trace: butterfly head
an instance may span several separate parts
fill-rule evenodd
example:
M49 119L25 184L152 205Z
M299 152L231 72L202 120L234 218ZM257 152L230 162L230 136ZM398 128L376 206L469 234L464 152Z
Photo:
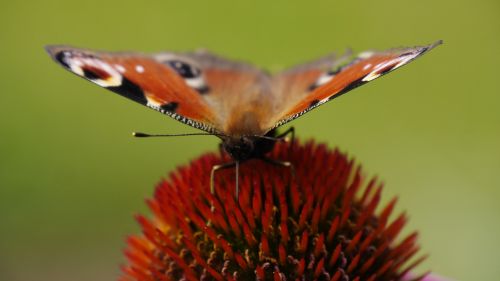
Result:
M236 161L241 161L248 160L254 158L258 158L271 151L274 146L275 140L268 138L264 138L261 136L230 136L222 138L222 145L225 151Z

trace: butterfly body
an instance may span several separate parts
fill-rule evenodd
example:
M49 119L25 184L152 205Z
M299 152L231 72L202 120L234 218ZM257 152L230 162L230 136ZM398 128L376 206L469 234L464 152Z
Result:
M419 47L394 49L380 52L364 52L348 62L348 56L337 58L332 55L294 67L273 75L248 64L225 59L205 51L186 53L165 52L149 55L134 53L102 52L63 46L50 46L46 49L54 60L69 71L98 85L134 101L158 111L186 124L221 138L223 148L236 162L262 157L273 148L275 129L317 107L357 87L388 73L413 60L441 43L439 41L433 44Z

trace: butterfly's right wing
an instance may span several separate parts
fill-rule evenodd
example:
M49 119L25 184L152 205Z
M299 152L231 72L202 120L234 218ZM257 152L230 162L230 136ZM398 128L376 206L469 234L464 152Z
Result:
M366 52L362 53L348 64L339 68L336 62L332 60L323 64L319 62L315 63L312 68L299 68L292 71L287 71L274 77L273 81L274 91L274 100L279 102L275 104L275 115L271 117L266 125L270 130L280 126L297 118L309 111L357 87L369 82L390 72L412 61L443 42L439 41L431 45L408 48L401 48L378 52Z

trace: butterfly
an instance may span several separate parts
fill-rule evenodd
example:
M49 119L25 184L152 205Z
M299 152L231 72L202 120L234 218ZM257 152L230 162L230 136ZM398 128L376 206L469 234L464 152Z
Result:
M332 55L287 69L279 73L272 75L249 64L226 59L204 50L193 52L163 52L149 55L129 52L105 52L62 46L47 46L47 51L54 60L69 71L100 86L171 117L183 123L206 132L206 134L218 136L222 141L222 147L235 161L224 165L215 166L212 170L212 179L216 170L235 166L238 173L238 163L254 158L266 159L265 154L271 151L275 142L281 139L288 133L294 133L293 128L281 135L276 135L275 129L299 117L313 109L410 62L443 42L439 41L429 45L406 48L400 48L383 51L366 51L349 60L349 56L336 57ZM143 137L152 136L138 132L136 136Z

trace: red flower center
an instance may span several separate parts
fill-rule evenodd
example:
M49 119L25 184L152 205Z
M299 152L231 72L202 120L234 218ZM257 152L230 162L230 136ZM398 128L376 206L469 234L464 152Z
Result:
M386 206L377 211L382 188L374 178L364 185L360 167L337 150L331 151L324 145L309 144L291 146L278 143L269 158L292 162L295 172L295 177L288 168L276 166L259 160L251 160L240 165L239 192L238 201L234 197L235 180L233 168L217 173L215 183L215 194L210 194L210 171L214 165L225 163L230 159L212 154L207 154L172 173L169 180L162 181L157 187L154 198L147 202L153 213L152 221L139 215L138 220L143 228L143 235L129 238L129 248L126 252L129 262L122 280L277 280L400 280L411 269L424 259L417 259L412 263L407 262L418 252L417 234L413 233L403 239L397 238L407 219L404 213L391 221L389 217L396 202L395 198Z

